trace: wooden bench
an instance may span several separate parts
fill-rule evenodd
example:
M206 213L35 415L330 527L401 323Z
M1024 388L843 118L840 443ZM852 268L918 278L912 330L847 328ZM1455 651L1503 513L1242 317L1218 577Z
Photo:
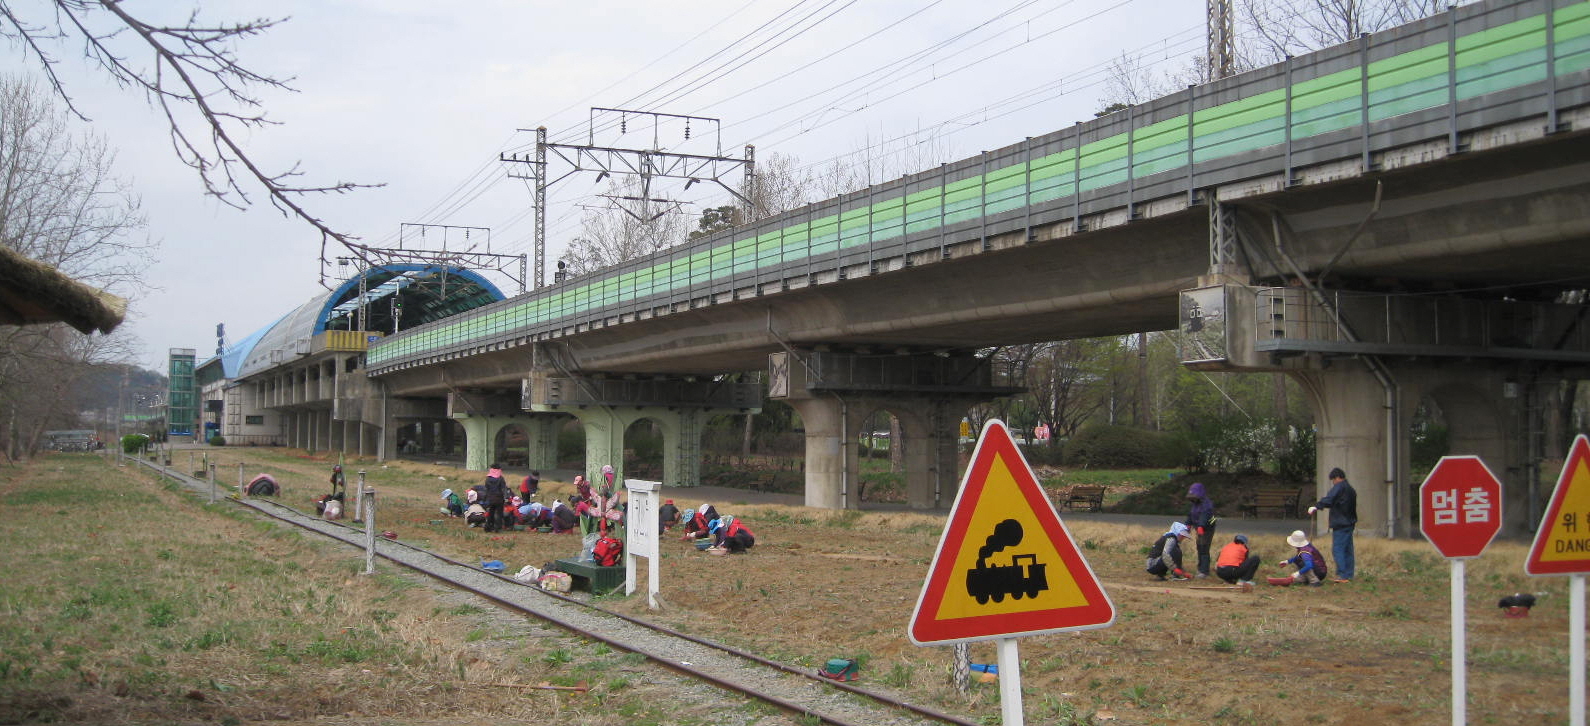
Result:
M1241 505L1244 516L1254 518L1266 515L1277 518L1299 518L1299 504L1301 500L1301 491L1292 489L1260 489Z
M1088 511L1097 512L1102 509L1106 486L1078 485L1072 487L1067 494L1062 504L1065 509L1074 511L1080 507L1085 507Z

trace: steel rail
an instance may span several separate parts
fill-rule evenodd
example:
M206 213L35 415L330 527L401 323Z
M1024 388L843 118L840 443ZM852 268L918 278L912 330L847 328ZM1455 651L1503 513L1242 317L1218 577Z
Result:
M784 698L763 692L744 684L688 668L682 664L639 649L619 638L596 632L549 613L533 610L510 599L479 589L442 572L417 566L380 551L382 547L398 546L412 553L425 555L475 575L486 575L522 588L527 592L597 613L673 638L711 649L788 674L797 676L874 701L880 705L957 726L978 726L974 722L867 690L850 684L822 678L809 671L777 662L743 650L708 640L630 616L601 608L579 599L531 586L505 575L488 571L421 547L397 540L387 540L376 548L377 555L393 563L497 604L507 609L544 620L579 635L628 652L638 653L658 664L688 677L709 682L727 690L756 698L797 714L814 717L836 726L865 726L830 714L825 714ZM341 522L318 518L281 503L261 498L239 498L228 496L225 501L247 507L265 516L330 538L348 545L364 549L364 530ZM136 462L159 473L182 482L195 491L208 487L208 482L131 457ZM348 531L347 536L323 530L321 526ZM312 521L318 526L311 526L300 520ZM285 514L270 510L266 506L289 513Z

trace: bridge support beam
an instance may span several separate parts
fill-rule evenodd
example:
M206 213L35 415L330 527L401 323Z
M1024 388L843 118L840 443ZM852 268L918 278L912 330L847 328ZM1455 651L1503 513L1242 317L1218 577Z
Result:
M585 468L588 476L596 475L604 464L613 466L621 481L624 474L624 434L636 422L648 419L657 423L663 435L663 485L676 488L700 485L701 437L705 421L715 415L754 412L760 408L760 384L673 377L626 378L604 378L558 375L538 371L525 381L522 405L531 412L572 414L582 425L586 441ZM545 434L551 454L555 458L556 428Z
M669 487L692 487L700 484L701 440L704 422L713 415L738 411L652 406L626 408L614 406L580 408L569 411L581 424L585 437L585 475L594 480L603 465L612 465L620 482L625 476L623 457L625 432L635 423L648 420L657 423L663 438L663 485ZM556 431L554 427L550 436L555 456Z
M860 487L858 441L865 423L875 411L886 411L899 420L902 438L890 444L902 448L907 505L916 509L944 508L954 500L959 478L957 448L959 422L964 411L975 403L1019 392L1019 388L994 386L987 361L971 355L904 354L872 355L813 351L775 354L770 357L770 397L785 399L800 414L806 433L806 506L841 510L859 508L864 490Z
M1498 362L1417 364L1396 361L1389 367L1397 384L1394 395L1399 419L1391 423L1394 447L1387 448L1387 400L1383 386L1362 366L1345 363L1321 370L1291 372L1311 400L1318 427L1316 447L1316 497L1328 490L1327 472L1341 466L1358 493L1359 532L1377 536L1415 536L1418 530L1417 493L1421 482L1410 474L1413 412L1422 404L1431 406L1447 429L1448 450L1453 454L1478 455L1503 484L1502 534L1525 535L1539 521L1544 490L1538 484L1540 448L1546 412L1558 378L1531 376L1527 366ZM1328 533L1328 512L1321 512L1312 525L1316 533Z
M899 421L902 438L890 445L901 447L906 483L907 506L918 509L946 508L953 499L958 485L957 441L959 419L972 402L923 396L842 396L837 394L826 397L792 398L788 401L801 416L805 429L806 506L833 509L858 509L864 492L860 482L858 441L866 422L875 411L886 410Z
M1331 468L1342 468L1358 493L1358 530L1370 536L1417 536L1417 489L1421 483L1410 471L1413 416L1423 406L1431 412L1427 422L1447 428L1447 453L1479 456L1503 484L1502 535L1527 535L1541 514L1540 466L1550 447L1545 434L1560 380L1583 377L1590 366L1590 347L1582 333L1582 305L1476 299L1457 296L1418 296L1415 303L1396 297L1326 290L1314 293L1298 287L1256 287L1219 283L1182 293L1181 327L1191 341L1183 364L1198 370L1285 372L1302 387L1310 402L1317 426L1315 488L1323 496ZM1312 529L1325 532L1329 512L1320 514Z

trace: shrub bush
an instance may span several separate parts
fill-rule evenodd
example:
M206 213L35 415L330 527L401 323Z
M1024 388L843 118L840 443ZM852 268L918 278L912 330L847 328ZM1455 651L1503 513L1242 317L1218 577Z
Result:
M1255 421L1236 416L1204 420L1182 437L1188 455L1185 464L1189 471L1251 472L1260 470L1262 464L1272 457L1277 424L1268 420Z
M1294 432L1290 439L1288 447L1277 455L1276 472L1277 476L1286 481L1303 482L1310 482L1314 480L1316 469L1316 434L1312 428L1305 428Z
M128 434L121 437L121 445L123 453L130 454L137 454L148 444L150 440L148 436L143 434Z
M1020 447L1027 461L1033 466L1060 466L1064 460L1065 445L1059 439L1052 439L1046 444L1028 444Z
M1063 460L1067 466L1101 469L1176 467L1182 463L1177 459L1175 442L1169 434L1124 426L1102 425L1086 428L1066 442L1063 448Z
M208 440L208 444L214 446L226 446L226 441L223 435L215 435Z

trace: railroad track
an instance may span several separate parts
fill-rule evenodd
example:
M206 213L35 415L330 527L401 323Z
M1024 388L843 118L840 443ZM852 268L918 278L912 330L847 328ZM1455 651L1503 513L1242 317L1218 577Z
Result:
M601 608L578 599L546 591L407 543L376 537L375 556L497 604L504 609L541 619L581 636L641 655L686 677L701 680L806 717L837 726L943 724L975 726L973 722L851 685L822 679L811 672ZM227 501L248 508L276 520L363 549L367 540L364 529L316 517L265 498L232 498L229 486L220 488ZM135 462L172 478L202 496L211 492L210 483L133 458Z

